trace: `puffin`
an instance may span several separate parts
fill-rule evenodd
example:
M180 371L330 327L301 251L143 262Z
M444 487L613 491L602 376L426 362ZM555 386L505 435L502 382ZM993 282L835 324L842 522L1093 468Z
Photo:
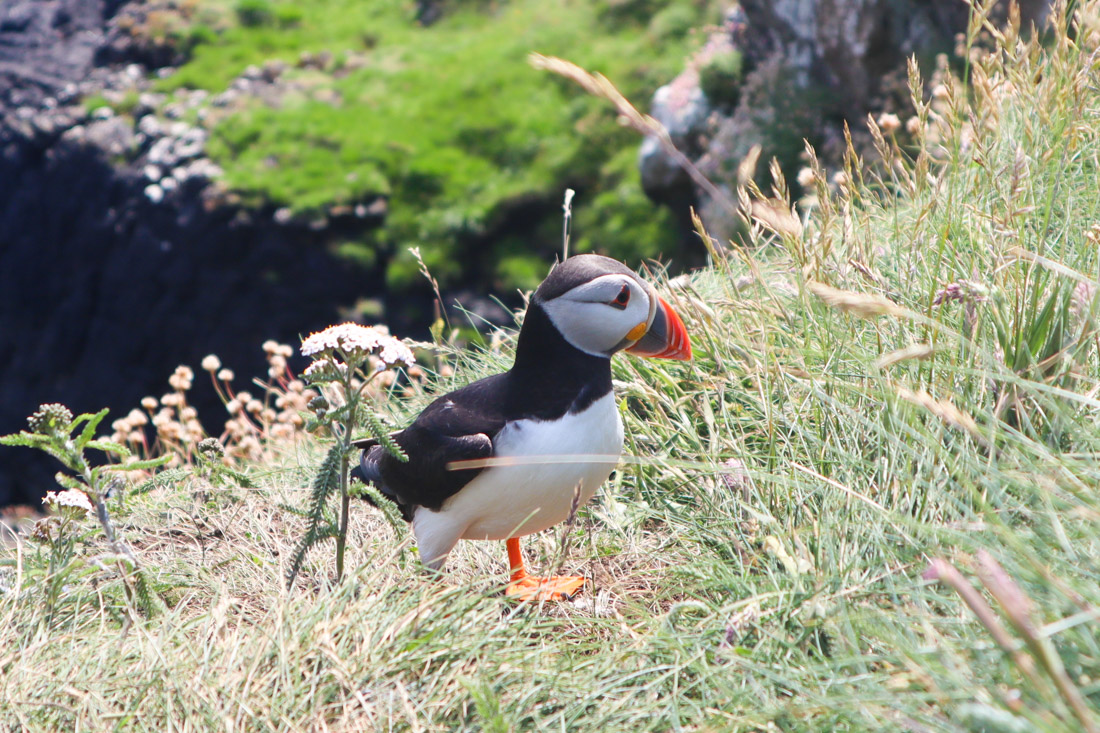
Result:
M435 399L407 427L391 436L407 455L407 462L396 458L372 438L354 442L363 452L354 476L375 486L384 498L395 503L413 531L422 563L439 571L459 540L505 540L511 577L505 594L523 600L568 600L586 583L584 577L533 577L525 571L519 538L557 525L590 500L615 467L612 459L621 455L624 431L612 385L611 358L621 350L642 357L691 360L691 343L682 319L649 283L620 261L593 254L580 254L558 262L530 298L516 344L514 363L508 371L476 381Z

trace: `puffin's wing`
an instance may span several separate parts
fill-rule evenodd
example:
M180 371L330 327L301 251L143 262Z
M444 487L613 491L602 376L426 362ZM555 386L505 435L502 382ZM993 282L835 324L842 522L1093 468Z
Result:
M393 436L394 440L406 453L409 459L406 463L388 454L372 439L357 442L365 448L363 473L377 484L382 491L395 497L399 503L438 509L446 499L455 494L481 472L482 468L452 470L447 467L454 462L487 458L493 455L493 438L504 428L506 421L492 398L495 378L488 378L439 398L427 407L409 427Z

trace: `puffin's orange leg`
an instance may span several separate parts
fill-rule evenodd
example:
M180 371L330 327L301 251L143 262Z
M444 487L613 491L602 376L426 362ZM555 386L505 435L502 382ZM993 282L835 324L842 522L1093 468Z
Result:
M506 589L507 596L529 601L560 600L568 600L578 593L585 583L585 578L573 576L555 576L547 578L539 578L528 576L525 570L518 538L510 538L506 542L511 573L511 582Z

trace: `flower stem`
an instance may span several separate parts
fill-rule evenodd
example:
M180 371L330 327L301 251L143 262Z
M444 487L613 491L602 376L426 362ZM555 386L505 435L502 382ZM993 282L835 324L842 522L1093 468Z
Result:
M359 391L353 388L352 380L355 370L349 368L344 383L344 390L347 400L347 411L341 433L338 437L341 447L339 482L341 500L340 515L336 543L336 561L337 583L342 581L344 570L344 558L349 520L350 498L348 490L349 457L351 449L351 442L355 427Z
M342 460L341 497L341 512L339 529L336 541L336 557L337 583L341 582L343 574L345 549L348 525L349 505L349 495L347 489L347 458Z

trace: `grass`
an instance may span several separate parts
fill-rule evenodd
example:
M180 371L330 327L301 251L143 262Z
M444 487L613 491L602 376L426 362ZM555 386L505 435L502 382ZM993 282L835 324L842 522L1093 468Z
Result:
M346 0L300 3L262 0L232 7L203 2L195 20L210 16L210 41L195 45L192 59L162 85L167 89L186 87L222 92L246 66L278 58L293 65L303 53L332 55L325 70L291 68L283 79L292 89L277 100L256 100L219 117L208 144L209 155L225 170L225 183L250 203L288 207L305 219L382 195L391 203L384 227L357 244L362 248L395 254L387 274L391 287L404 287L419 279L418 266L406 248L417 245L442 282L488 270L500 288L537 285L526 268L516 265L493 272L492 264L506 258L543 258L556 248L556 227L520 226L527 242L485 237L503 228L510 211L538 204L534 220L557 221L561 191L568 185L579 190L578 214L588 216L591 237L621 257L657 256L659 240L674 238L671 216L663 213L638 226L602 225L619 210L599 195L613 191L630 206L652 208L641 192L635 164L620 165L619 153L634 158L634 139L592 100L577 98L523 62L531 50L564 55L609 74L634 95L645 98L679 71L695 42L688 29L719 19L710 2L675 2L681 23L670 22L667 11L650 24L646 2L581 3L517 0L513 2L452 4L437 23L424 27L415 22L407 2ZM279 19L293 9L294 22ZM493 242L481 252L474 243Z
M244 468L260 490L228 489L197 503L187 482L117 499L116 522L169 607L164 614L131 622L120 580L94 562L107 550L96 538L84 541L87 569L64 586L62 609L46 624L33 578L44 549L27 541L5 552L0 570L0 722L12 728L500 730L1079 730L1100 725L1100 481L1096 424L1100 371L1093 327L1098 266L1100 125L1097 2L1077 5L1078 32L1054 31L1045 47L1007 37L998 53L976 55L969 88L951 83L921 115L928 125L912 151L882 143L891 166L848 169L849 183L830 191L822 183L801 228L775 215L778 204L759 201L750 229L757 248L716 254L712 267L661 286L691 332L697 358L690 365L615 358L629 454L648 460L625 464L570 529L557 528L526 542L532 566L586 574L593 584L575 603L517 606L499 595L507 578L498 543L462 543L441 582L420 572L408 539L364 505L352 513L345 581L336 586L327 552L312 552L293 591L281 582L304 521L279 506L299 503L326 446L311 440L270 446L271 458ZM448 354L456 373L432 380L435 393L508 366L509 336L489 350ZM404 422L430 395L388 400L393 419ZM915 343L921 355L878 368L882 356ZM572 551L560 557L566 530Z

